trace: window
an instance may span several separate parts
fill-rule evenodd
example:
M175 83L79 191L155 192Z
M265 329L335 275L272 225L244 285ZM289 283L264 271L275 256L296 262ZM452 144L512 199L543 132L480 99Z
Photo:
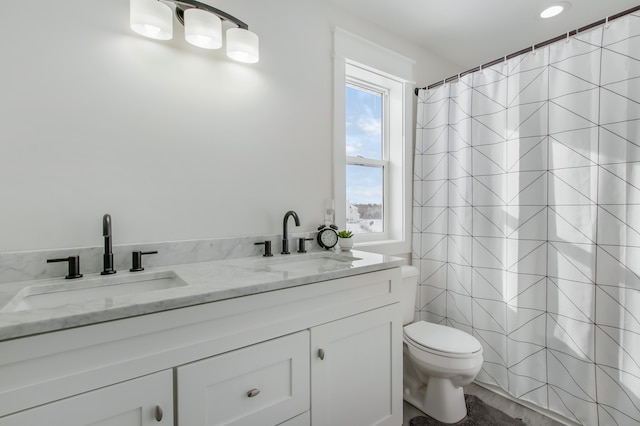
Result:
M384 131L388 126L386 118L388 108L385 104L388 98L388 91L383 87L375 86L347 75L345 94L345 100L346 190L346 228L356 234L374 233L383 235L388 227L384 223L386 216L384 209L387 204L384 199L385 189L385 182L388 182L388 136Z
M412 76L413 61L337 28L335 38L334 141L334 191L336 223L341 229L352 230L357 248L389 254L409 253L410 249L411 179L413 121L412 116L412 86L408 78Z

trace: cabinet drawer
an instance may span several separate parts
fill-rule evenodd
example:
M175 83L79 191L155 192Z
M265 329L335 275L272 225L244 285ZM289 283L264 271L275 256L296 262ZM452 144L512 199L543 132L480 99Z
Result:
M309 409L309 334L307 330L298 333L258 344L186 365L177 368L177 398L178 424L183 425L277 425Z
M98 426L166 426L173 425L173 377L171 369L147 376L103 388L23 411L19 413L0 418L0 426L50 425L83 426L89 425Z

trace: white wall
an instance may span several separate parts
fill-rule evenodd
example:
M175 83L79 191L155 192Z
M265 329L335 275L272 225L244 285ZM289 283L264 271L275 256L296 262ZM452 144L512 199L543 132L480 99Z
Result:
M0 252L101 245L101 215L112 214L115 244L138 243L280 233L284 212L296 209L302 221L301 231L313 231L323 219L324 200L332 198L332 28L337 25L417 60L418 86L452 73L458 68L353 17L349 17L317 0L210 0L213 5L245 21L260 36L261 60L257 65L244 65L225 59L223 52L210 52L190 46L184 40L182 27L175 21L173 41L159 42L139 36L129 29L129 0L34 0L3 3L0 36Z

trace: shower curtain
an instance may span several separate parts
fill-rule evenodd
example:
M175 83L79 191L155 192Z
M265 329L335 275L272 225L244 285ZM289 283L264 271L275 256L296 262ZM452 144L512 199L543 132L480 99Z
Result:
M422 319L459 328L474 335L484 346L484 365L476 380L499 387L511 395L585 425L640 425L640 13L636 12L591 30L462 77L456 82L419 92L418 101L414 177L413 245L412 263L420 269L417 309Z

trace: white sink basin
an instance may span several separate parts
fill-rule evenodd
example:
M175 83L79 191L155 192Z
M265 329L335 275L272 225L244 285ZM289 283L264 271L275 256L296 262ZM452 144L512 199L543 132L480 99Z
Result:
M0 312L14 312L38 309L59 307L65 305L104 300L104 304L108 307L114 297L126 295L130 295L172 288L188 285L179 276L172 271L159 271L157 272L140 272L133 274L113 275L51 283L28 286L21 290Z
M326 254L322 253L314 255L293 255L289 258L278 258L270 262L266 261L265 270L272 272L284 272L294 275L303 275L349 269L353 267L352 262L360 259L355 257L340 255L329 253Z

